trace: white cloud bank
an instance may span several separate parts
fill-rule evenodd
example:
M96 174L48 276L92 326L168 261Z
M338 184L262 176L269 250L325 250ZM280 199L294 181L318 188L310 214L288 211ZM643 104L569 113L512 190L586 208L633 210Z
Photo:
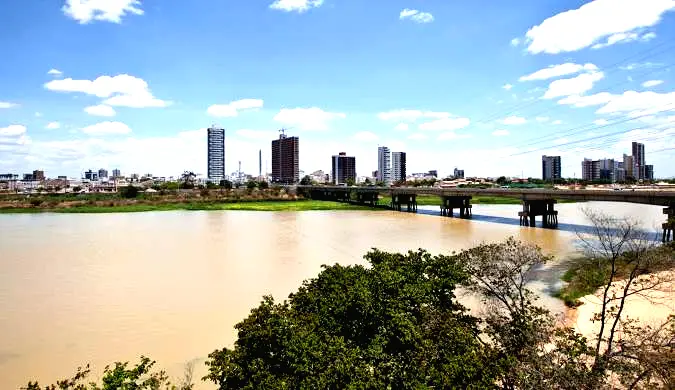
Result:
M268 7L271 9L278 10L286 12L294 12L303 13L313 8L319 7L323 4L323 0L276 0Z
M592 89L595 83L596 82L604 78L603 72L593 72L581 74L573 78L563 79L559 79L550 83L548 88L543 97L545 99L574 95L580 95Z
M434 18L432 14L427 12L422 12L418 10L414 9L408 9L406 8L400 12L399 17L400 20L404 20L408 19L414 22L423 24L426 23L430 23L434 21Z
M219 104L211 105L207 110L208 114L214 117L237 117L240 111L253 110L262 108L264 104L264 101L260 99L242 99L240 100L234 101L227 104Z
M13 108L18 106L17 104L9 102L0 101L0 109L4 109Z
M85 108L84 110L87 114L95 116L99 116L110 117L115 116L116 114L115 110L110 106L101 104L102 105L90 106Z
M82 132L89 135L120 135L127 134L131 133L131 129L125 124L121 122L115 122L107 121L88 126L83 128Z
M140 8L141 4L140 0L66 0L65 5L61 8L65 15L77 21L81 24L87 24L94 20L99 21L106 21L116 23L120 23L123 16L128 14L143 15L144 11Z
M591 63L587 63L583 65L574 63L562 63L564 64L550 65L549 67L541 69L531 74L520 77L519 81L524 82L522 81L544 80L573 74L584 71L588 71L592 72L598 70L597 66Z
M61 126L59 122L51 122L47 124L45 128L51 130L59 129Z
M545 19L541 24L534 26L528 30L525 36L527 51L533 54L543 53L554 54L565 52L571 52L589 47L604 40L604 45L611 45L628 39L631 33L636 33L640 30L657 24L665 12L675 9L675 0L596 0L587 3L576 9L565 11Z
M650 81L646 81L641 84L643 88L649 88L660 85L661 84L665 81L661 80L648 80Z

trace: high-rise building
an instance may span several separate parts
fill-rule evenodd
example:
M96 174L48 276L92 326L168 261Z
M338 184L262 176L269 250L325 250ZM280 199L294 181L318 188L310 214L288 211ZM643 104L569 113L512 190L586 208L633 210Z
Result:
M383 182L387 185L391 183L391 158L390 149L385 146L379 146L378 149L378 168L377 181Z
M627 180L629 178L633 179L635 178L634 171L634 163L633 156L624 154L623 157L623 167L625 172L625 176Z
M599 179L608 181L615 182L617 174L616 173L617 165L613 159L601 159L596 162L599 164Z
M112 172L112 178L116 178L121 177L121 171L118 169L113 169Z
M582 180L589 181L600 180L600 160L593 160L585 158L582 163Z
M406 180L406 152L392 152L392 165L391 163L392 180L393 182L404 181Z
M221 128L217 128L215 125L207 129L207 177L209 181L218 183L226 178L225 170L225 129Z
M332 156L332 178L333 184L345 184L349 181L355 182L356 180L355 157L347 156L345 152L341 152L337 155Z
M464 170L462 169L454 168L453 175L454 179L464 179Z
M45 178L44 171L40 170L34 170L32 174L33 176L33 180L37 181L41 181L45 180Z
M632 153L634 168L633 167L634 178L638 180L645 179L645 153L644 144L636 142L632 142Z
M542 155L542 179L545 181L552 181L561 179L561 156L550 156Z
M293 184L299 181L299 137L288 137L282 132L278 140L272 140L272 183Z
M99 178L108 178L108 171L105 169L102 168L98 170L98 174Z
M428 175L433 177L436 178L438 177L438 171L436 170L429 170L428 173Z
M262 178L262 152L260 148L259 151L259 178Z
M84 178L91 181L95 181L98 180L98 172L95 172L90 169L91 170L87 170L84 174Z
M654 180L654 174L653 165L645 165L645 180L652 181Z

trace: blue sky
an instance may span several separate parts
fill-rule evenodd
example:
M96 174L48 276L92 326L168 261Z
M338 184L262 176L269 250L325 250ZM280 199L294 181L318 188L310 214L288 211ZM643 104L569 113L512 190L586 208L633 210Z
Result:
M205 174L206 159L205 128L214 122L227 129L226 165L233 172L240 160L244 171L257 174L257 151L262 148L264 161L269 159L270 143L282 126L301 139L301 170L330 169L330 155L343 151L356 156L358 175L368 175L376 168L378 144L408 153L408 172L436 169L447 174L456 166L474 176L540 176L541 154L562 154L564 176L581 176L581 158L620 158L634 140L645 142L647 162L655 165L656 177L674 177L675 117L675 78L671 69L675 60L675 0L520 1L516 2L429 0L383 1L343 0L202 0L191 2L144 0L74 0L49 2L0 0L0 171L21 173L44 168L48 175L78 176L82 170L103 168L170 176L187 169Z

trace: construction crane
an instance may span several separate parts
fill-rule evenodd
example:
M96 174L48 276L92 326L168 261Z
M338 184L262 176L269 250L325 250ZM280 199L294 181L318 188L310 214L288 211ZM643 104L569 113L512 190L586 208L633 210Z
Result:
M280 138L285 138L286 136L286 132L295 128L296 127L292 127L290 128L282 128L277 131L280 133L281 133Z

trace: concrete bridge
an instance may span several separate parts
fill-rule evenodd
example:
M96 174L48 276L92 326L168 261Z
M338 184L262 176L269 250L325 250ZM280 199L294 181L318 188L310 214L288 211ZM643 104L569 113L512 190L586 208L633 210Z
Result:
M471 218L471 200L473 196L508 197L522 200L523 209L518 213L521 225L535 227L536 217L542 216L542 227L555 228L558 224L558 212L554 207L558 200L624 202L665 206L663 211L667 218L666 222L662 224L664 242L675 239L675 191L625 190L568 190L546 189L514 189L492 188L487 189L465 188L456 188L450 189L426 187L385 187L307 186L297 185L297 191L313 199L338 201L377 206L380 195L390 196L391 202L387 206L394 210L417 212L417 195L430 195L437 196L441 199L440 211L441 215L453 217L455 208L459 211L459 218Z

